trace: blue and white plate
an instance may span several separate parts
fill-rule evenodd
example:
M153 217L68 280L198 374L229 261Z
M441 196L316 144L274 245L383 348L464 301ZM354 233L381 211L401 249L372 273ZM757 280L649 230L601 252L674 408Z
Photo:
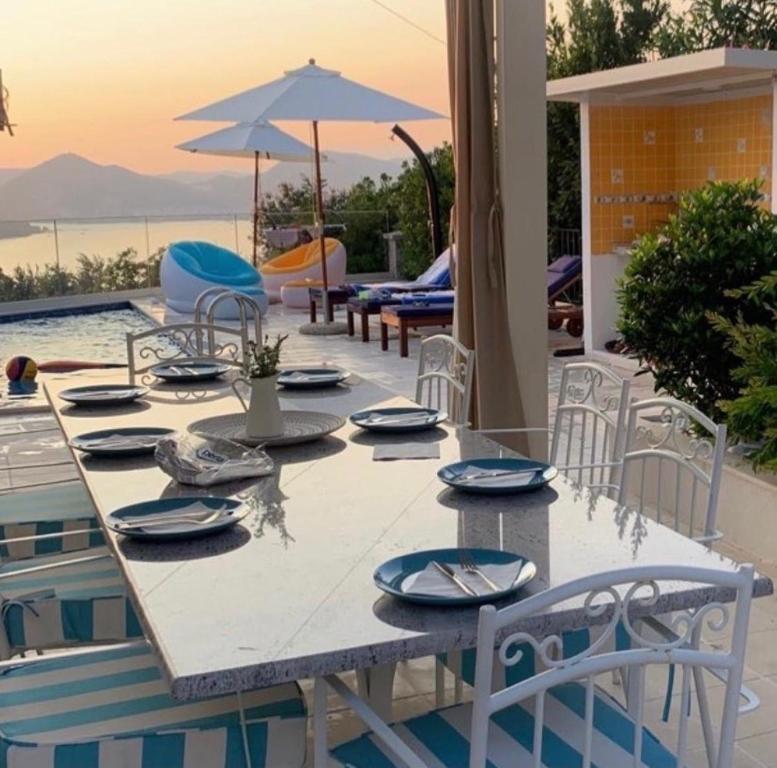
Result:
M148 392L146 387L130 385L114 384L100 384L75 387L64 390L59 393L60 398L75 405L96 406L115 406L130 403L143 396Z
M176 383L188 383L213 380L227 372L231 367L225 363L194 362L190 363L171 363L154 366L150 370L153 375L167 382Z
M130 457L153 453L159 440L176 432L172 429L157 427L124 427L94 431L76 436L69 441L69 445L73 448L96 457Z
M544 462L520 458L475 458L447 465L438 471L438 477L447 484L461 491L477 494L497 495L523 493L538 490L546 485L558 475L557 468Z
M319 368L304 368L285 370L278 376L278 384L288 389L311 389L331 387L336 386L348 378L349 373L340 369L327 367Z
M351 415L350 419L353 424L367 430L379 432L407 432L424 430L433 428L447 419L447 413L436 409L420 407L389 407L360 411Z
M374 574L374 580L377 587L385 592L405 601L435 606L463 606L494 602L514 594L535 577L537 569L533 562L517 554L492 549L460 549L453 548L414 552L391 559L378 567ZM461 564L462 555L468 556L481 573L466 573ZM475 594L471 594L440 571L440 567L449 569Z
M105 524L113 531L132 538L159 540L172 540L187 539L209 535L233 526L246 516L248 509L244 502L222 497L192 497L184 497L152 500L131 505L118 509L108 515Z

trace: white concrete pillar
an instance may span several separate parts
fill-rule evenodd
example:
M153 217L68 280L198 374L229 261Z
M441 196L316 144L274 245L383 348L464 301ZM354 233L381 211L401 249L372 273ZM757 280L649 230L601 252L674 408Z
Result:
M595 324L593 314L593 304L591 300L593 280L592 249L591 197L590 170L590 129L589 104L587 98L580 103L580 151L581 173L581 220L583 271L584 333L583 337L585 350L590 353L595 348L594 337Z
M547 426L548 412L547 381L547 357L548 353L546 269L547 261L546 102L545 0L496 0L496 21L498 81L498 152L503 214L505 263L510 333L527 426ZM540 458L547 455L547 436L533 432L530 436L530 452L533 457Z

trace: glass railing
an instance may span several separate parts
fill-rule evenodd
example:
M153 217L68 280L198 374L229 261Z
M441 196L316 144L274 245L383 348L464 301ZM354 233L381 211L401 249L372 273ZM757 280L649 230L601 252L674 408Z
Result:
M252 216L245 213L130 216L118 218L45 219L22 221L0 221L0 301L17 300L62 294L154 286L158 279L158 263L165 248L172 242L184 240L204 240L232 250L248 260L252 259ZM328 235L342 240L348 253L348 273L381 273L389 270L388 245L384 235L392 230L388 211L372 210L334 210L326 212ZM313 230L314 217L311 210L264 213L258 253L260 260L297 245L301 229Z

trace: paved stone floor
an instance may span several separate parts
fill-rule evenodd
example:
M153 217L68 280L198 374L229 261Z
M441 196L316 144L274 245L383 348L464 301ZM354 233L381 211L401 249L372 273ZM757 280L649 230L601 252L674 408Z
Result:
M274 306L263 330L268 333L290 333L284 357L286 361L302 364L328 362L351 370L400 394L413 396L419 338L411 339L410 358L399 358L394 340L388 353L381 352L376 329L374 342L363 344L359 338L303 336L295 331L306 319L305 313L293 313ZM777 597L758 599L753 606L747 656L746 683L761 699L760 709L739 718L735 765L743 768L777 766ZM78 480L63 439L49 413L0 413L0 492L55 481ZM395 687L395 717L403 718L422 713L434 706L434 676L432 660L422 659L398 665ZM671 738L673 725L661 723L659 715L664 695L666 672L662 671L649 679L651 726L660 735ZM332 696L330 718L331 743L360 732L361 724ZM691 755L688 766L706 765L698 723L695 719L690 735ZM552 403L558 391L561 368L566 359L550 357L549 388ZM753 561L752 555L736 546L736 542L724 542L715 546L720 552L740 561ZM576 342L562 333L552 333L551 344L553 348L575 346ZM147 299L143 309L161 320L165 319L163 307ZM777 569L773 564L756 562L760 569L777 579ZM720 705L720 685L710 691L713 709ZM310 686L305 684L306 693L311 694Z

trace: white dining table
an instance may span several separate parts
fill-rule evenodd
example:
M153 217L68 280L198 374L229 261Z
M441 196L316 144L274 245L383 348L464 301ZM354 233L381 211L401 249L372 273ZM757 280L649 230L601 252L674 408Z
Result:
M680 564L731 571L736 563L663 526L574 485L560 476L543 490L523 495L486 497L462 494L446 487L436 476L440 467L464 457L498 454L499 446L465 429L447 425L418 435L376 436L347 423L328 437L309 444L268 450L276 465L272 476L204 489L179 485L159 469L152 457L121 460L95 459L76 452L74 457L101 521L118 507L151 499L193 495L227 495L242 499L251 507L247 518L229 531L197 540L162 543L134 541L105 529L105 535L124 575L148 639L156 649L175 698L186 700L372 667L475 646L478 609L433 608L405 603L376 589L372 573L385 561L400 554L440 547L490 547L517 553L536 562L539 575L518 597L605 570L651 564ZM185 430L189 424L204 417L238 412L241 408L227 382L193 386L154 385L143 399L130 406L106 409L68 405L57 396L62 389L78 384L121 381L121 372L53 378L45 388L65 437L110 427L151 425ZM322 411L344 416L370 405L396 405L409 402L368 381L354 376L345 387L302 393L280 393L283 408ZM668 585L651 610L657 614L696 607L712 599L731 597L679 583ZM439 459L374 461L375 444L431 440L439 445ZM559 632L591 621L580 601L557 607L543 620L546 632ZM772 581L758 574L754 595L771 594Z

